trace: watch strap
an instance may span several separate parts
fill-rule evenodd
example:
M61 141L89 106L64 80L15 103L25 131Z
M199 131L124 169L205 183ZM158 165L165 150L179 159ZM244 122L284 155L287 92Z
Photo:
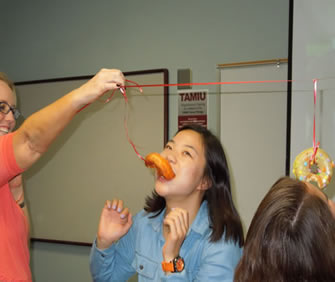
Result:
M174 272L174 263L172 262L167 262L163 261L162 264L162 268L164 272Z
M172 260L173 261L167 262L163 261L162 264L162 268L164 272L174 272L172 273L178 272L182 272L184 269L184 262L183 258L178 255L177 257Z

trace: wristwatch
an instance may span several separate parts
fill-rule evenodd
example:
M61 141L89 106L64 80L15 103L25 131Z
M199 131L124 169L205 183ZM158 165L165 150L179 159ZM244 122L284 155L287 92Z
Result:
M185 264L183 258L178 255L178 256L171 261L169 262L162 262L162 268L164 272L182 272L185 266Z

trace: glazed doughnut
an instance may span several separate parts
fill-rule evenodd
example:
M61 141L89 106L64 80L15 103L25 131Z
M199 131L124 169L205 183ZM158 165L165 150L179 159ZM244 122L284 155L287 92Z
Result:
M298 180L316 183L319 188L322 189L328 185L332 177L334 164L327 153L319 147L315 156L315 163L312 159L314 150L312 147L301 152L296 158L293 165L293 173Z
M154 168L157 170L157 174L160 176L163 176L165 179L170 180L175 177L175 175L170 165L169 161L161 156L160 154L156 153L149 153L145 158L145 164L147 167Z

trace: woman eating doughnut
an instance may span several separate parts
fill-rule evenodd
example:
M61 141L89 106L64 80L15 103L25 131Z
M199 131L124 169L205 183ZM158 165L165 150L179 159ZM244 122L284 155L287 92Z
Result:
M106 202L102 210L96 239L92 247L90 261L90 270L94 281L126 281L137 272L139 281L232 281L235 267L241 257L244 240L242 227L239 215L233 203L230 185L230 177L226 159L221 143L209 130L197 125L189 125L180 129L174 137L167 143L161 155L170 165L175 176L171 179L163 177L164 173L158 170L155 182L155 188L151 196L147 197L144 209L133 217L122 201L117 199Z

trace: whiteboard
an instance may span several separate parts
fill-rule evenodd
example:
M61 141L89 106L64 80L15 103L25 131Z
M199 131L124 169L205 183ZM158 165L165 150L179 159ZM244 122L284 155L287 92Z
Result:
M167 138L167 115L168 87L145 87L142 94L135 88L127 88L126 92L129 100L127 113L124 99L118 91L108 104L95 102L76 115L74 119L40 160L24 174L26 197L29 205L32 227L32 238L40 240L90 244L93 240L97 231L99 216L106 199L121 198L134 214L143 208L145 196L151 193L154 183L153 172L144 166L144 162L138 157L127 139L127 132L139 153L143 156L151 152L160 152ZM23 116L27 117L39 109L54 101L58 98L87 81L88 77L71 78L21 83L17 83L18 98ZM166 69L124 73L126 78L142 85L168 83L168 73ZM125 114L128 113L126 130L124 124Z
M241 217L243 226L246 231L259 204L273 183L280 177L285 175L286 149L287 82L282 82L272 83L222 84L221 89L221 124L220 128L221 140L227 156L232 179L232 194ZM287 80L287 63L281 63L280 65L272 64L226 67L221 69L221 82L250 81Z

